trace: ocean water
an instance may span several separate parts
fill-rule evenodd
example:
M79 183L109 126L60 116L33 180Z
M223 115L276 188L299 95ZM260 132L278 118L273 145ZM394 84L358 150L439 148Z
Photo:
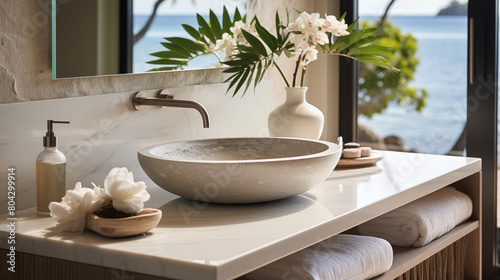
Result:
M421 113L407 110L396 104L391 104L383 114L374 116L370 119L363 116L358 117L359 122L377 133L380 137L397 136L404 141L407 147L425 153L444 154L450 151L463 130L466 120L467 80L467 16L432 17L424 16L411 16L409 17L394 17L390 18L393 24L401 28L404 33L410 33L417 38L418 50L416 54L420 62L414 76L414 80L408 84L416 88L425 88L428 92L427 104ZM374 20L368 16L367 20Z

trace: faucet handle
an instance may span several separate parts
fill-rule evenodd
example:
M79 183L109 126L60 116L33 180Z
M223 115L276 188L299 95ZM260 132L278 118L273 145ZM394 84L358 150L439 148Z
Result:
M157 94L156 92L156 96L157 98L174 99L174 95L170 93L167 89L161 89L163 90L158 90Z
M168 90L166 89L160 89L158 90L145 90L134 93L132 97L132 105L135 110L140 111L141 111L147 107L146 105L141 104L141 101L145 99L152 98L159 98L163 99L172 100L174 99L174 95L170 94ZM154 92L156 91L156 95Z

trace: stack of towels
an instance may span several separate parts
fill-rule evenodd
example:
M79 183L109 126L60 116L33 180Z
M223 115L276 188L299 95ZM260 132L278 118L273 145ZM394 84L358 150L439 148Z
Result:
M366 222L358 227L358 232L363 235L367 235L374 236L385 239L395 246L407 246L420 247L447 233L459 224L467 220L472 215L472 201L468 196L452 187L446 187L385 214Z
M339 234L307 248L274 262L246 275L244 279L254 280L283 279L320 280L333 279L337 280L342 279L369 279L379 275L387 271L392 265L393 257L393 253L391 245L383 239L367 236Z
M389 270L393 261L393 252L391 244L395 246L407 246L420 247L445 234L470 217L472 213L472 201L468 196L452 187L446 187L358 226L358 231L361 235L340 234L274 262L248 274L243 278L251 280L283 279L320 280L333 279L337 280L344 279L369 279L377 276Z

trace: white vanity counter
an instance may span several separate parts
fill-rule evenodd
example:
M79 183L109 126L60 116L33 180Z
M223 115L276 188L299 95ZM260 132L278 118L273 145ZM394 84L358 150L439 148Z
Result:
M162 222L151 232L141 236L118 239L102 237L92 231L79 234L55 234L51 228L55 221L49 217L37 216L35 209L16 212L16 252L26 253L105 267L112 269L175 279L232 279L289 254L325 239L446 186L474 175L480 183L481 159L389 152L384 152L383 160L375 166L355 169L335 170L325 182L310 191L294 197L274 202L248 205L227 205L205 204L175 197L165 193L166 203L160 208L163 212ZM467 222L464 234L474 231L479 232L480 202L474 204L477 219ZM1 216L0 248L5 249L11 247L7 243L7 216ZM22 263L18 263L17 269L22 270ZM473 201L481 200L473 197Z

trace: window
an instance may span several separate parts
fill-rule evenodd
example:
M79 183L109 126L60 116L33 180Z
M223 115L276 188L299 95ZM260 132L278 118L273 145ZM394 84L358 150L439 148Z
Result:
M406 84L409 86L429 88L433 91L444 85L444 81L450 81L456 78L462 95L456 108L462 108L456 116L448 116L449 127L445 127L447 131L453 128L458 131L460 125L467 124L464 131L465 145L465 155L471 157L478 157L482 159L483 193L483 205L482 209L483 217L482 231L483 253L482 257L483 265L483 278L488 279L493 278L497 269L499 256L497 250L500 239L496 236L497 232L496 180L497 168L497 128L498 40L498 2L493 0L478 1L470 0L468 4L468 15L466 20L458 22L455 27L467 27L466 41L463 37L463 31L455 30L447 35L448 39L467 43L459 46L453 44L446 55L462 55L466 48L466 73L462 69L446 73L444 78L430 83L424 82L418 85L419 81ZM346 60L340 59L340 83L339 118L339 132L347 141L358 140L358 89L359 69L358 63L351 63ZM358 11L363 11L360 5L375 5L381 1L354 1L340 0L340 9L347 12L347 21L351 22L358 17ZM433 148L425 146L423 150L419 145L408 144L409 148L420 148L421 152L444 153L455 144L453 140L456 134L445 141L446 137L439 137L444 140ZM376 126L383 138L390 129L396 132L401 131L390 124L393 120L371 121L362 117L359 122ZM415 113L407 115L392 105L385 111L393 117L399 115L400 119L416 118ZM434 4L441 1L407 1L427 9L430 3ZM423 142L433 142L433 135L423 132L417 132L418 136L425 135ZM434 35L428 34L417 34L423 44L427 40L436 40L431 38L424 38ZM428 125L433 125L436 120L435 116L428 118ZM444 26L434 24L432 32L437 31ZM428 68L428 71L444 71L444 66L437 69ZM456 103L456 98L449 97L449 102ZM425 67L425 61L421 61L420 66ZM427 26L423 25L418 32L422 31ZM425 118L432 113L424 113ZM459 63L464 67L462 58ZM412 138L403 136L404 140ZM442 81L441 85L433 84ZM438 57L434 59L442 59L445 57ZM457 149L460 155L462 149ZM414 9L407 11L413 13ZM433 101L430 96L429 102ZM448 135L452 133L441 133Z

